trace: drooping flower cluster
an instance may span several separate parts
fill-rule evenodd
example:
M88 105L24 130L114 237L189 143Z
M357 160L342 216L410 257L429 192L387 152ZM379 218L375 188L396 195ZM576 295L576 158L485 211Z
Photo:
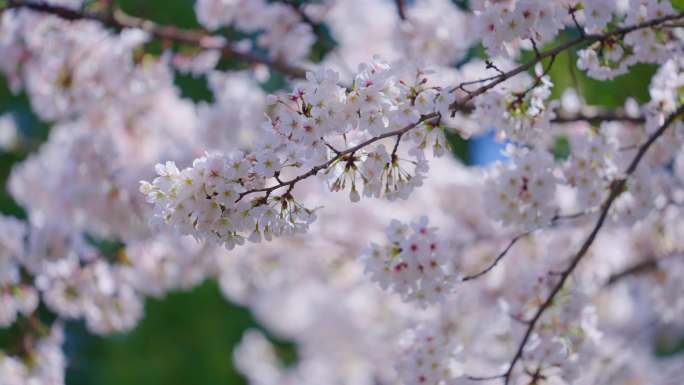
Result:
M387 244L382 246L374 243L369 246L362 258L366 266L366 272L384 288L400 294L405 301L416 301L423 306L441 301L454 290L458 277L454 272L455 267L453 257L449 256L447 245L437 238L436 228L428 226L428 221L426 217L422 217L420 221L412 223L408 226L394 219L387 230Z
M157 177L152 183L142 182L141 191L147 195L148 202L155 204L155 216L160 222L171 224L180 234L193 236L231 249L236 245L243 244L246 238L254 242L260 241L262 236L268 241L274 236L303 232L315 218L315 212L296 203L289 193L273 199L240 200L240 195L250 189L264 186L264 175L272 175L280 170L280 161L268 148L256 154L251 154L247 157L240 152L230 157L211 155L194 160L192 167L179 170L173 162L157 165Z

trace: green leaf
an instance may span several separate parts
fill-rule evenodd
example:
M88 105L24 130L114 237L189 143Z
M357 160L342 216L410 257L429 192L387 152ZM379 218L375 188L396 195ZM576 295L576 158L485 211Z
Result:
M465 164L470 164L469 153L469 142L450 130L445 130L445 134L447 141L451 148L453 155L460 160Z
M555 160L559 161L566 160L570 155L571 151L571 147L570 142L566 136L560 135L555 138L552 150L553 155Z

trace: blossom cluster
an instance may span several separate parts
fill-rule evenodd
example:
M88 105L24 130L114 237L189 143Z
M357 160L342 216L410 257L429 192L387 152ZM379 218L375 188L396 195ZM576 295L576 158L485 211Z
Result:
M474 1L473 7L476 13L480 36L484 45L491 56L508 55L515 51L515 47L527 39L532 39L540 44L551 40L563 27L569 15L567 6L577 1L571 0L565 0L549 2L543 2L531 0L504 2L485 0Z
M454 290L459 277L453 272L455 268L453 259L448 254L448 248L446 244L437 238L436 228L428 226L428 221L426 217L422 217L419 221L413 223L409 226L396 220L392 221L387 229L388 244L382 246L372 243L362 257L366 266L366 272L384 288L400 294L404 300L411 300L419 303L423 306L441 301Z
M547 101L551 94L552 84L548 75L544 73L543 68L539 65L535 68L536 76L531 85L524 84L524 89L513 88L509 89L498 89L475 98L475 106L474 117L487 127L496 127L500 132L502 137L512 140L527 142L534 141L541 131L548 129L553 115L553 105Z
M444 385L449 384L462 375L462 358L458 355L462 352L462 348L455 337L453 331L454 325L438 325L422 326L413 331L412 342L409 350L404 352L402 358L398 364L398 370L407 383L434 385Z
M489 176L486 191L487 197L487 208L493 218L499 219L506 225L522 226L524 228L533 229L548 225L556 214L555 195L557 180L553 173L554 161L551 155L546 152L531 152L521 151L513 155L515 160L507 165L502 165L491 171L496 174Z
M315 218L315 210L307 208L293 198L293 189L297 179L283 182L291 169L320 169L328 179L331 191L349 190L350 200L358 201L362 194L367 197L407 198L413 189L421 185L428 168L425 152L429 150L435 156L443 155L448 145L441 127L425 117L438 120L441 112L447 114L454 95L425 85L428 81L424 70L412 66L405 70L406 77L386 63L378 60L362 67L350 91L339 85L339 75L331 70L307 74L307 81L297 86L291 95L271 97L271 112L262 127L264 134L263 142L247 153L240 151L224 155L209 155L196 159L191 167L181 170L172 162L156 165L157 177L151 182L142 182L141 190L155 207L155 217L159 223L171 224L180 234L190 235L232 248L248 239L255 242L277 236L305 231ZM345 150L364 141L374 141L384 136L397 137L391 154L382 143L370 149ZM410 143L408 154L398 152L401 141Z
M240 194L249 189L264 186L263 174L278 172L280 168L279 160L267 148L250 159L239 153L227 159L221 156L208 156L194 160L192 167L180 171L172 161L156 167L158 176L152 184L143 182L140 190L147 195L148 202L155 204L155 215L161 222L172 224L179 233L185 235L191 234L197 237L232 249L236 245L244 243L245 237L256 243L263 238L270 240L273 236L303 232L315 218L314 212L301 206L288 195L269 200L265 199L256 202L248 200L238 201Z

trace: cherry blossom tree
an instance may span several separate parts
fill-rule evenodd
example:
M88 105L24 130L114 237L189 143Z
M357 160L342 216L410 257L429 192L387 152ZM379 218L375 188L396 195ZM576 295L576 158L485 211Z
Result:
M8 0L0 2L0 71L16 95L25 95L36 115L51 126L48 139L12 169L6 188L27 213L26 219L0 216L0 327L22 324L17 346L0 350L0 384L65 384L64 321L83 320L92 334L103 335L131 331L144 316L144 300L215 279L228 300L248 307L268 330L297 343L299 362L285 367L262 332L249 330L234 351L234 361L250 384L450 385L455 384L681 384L684 380L682 357L658 358L652 352L655 334L684 332L684 26L683 3L669 0L324 0L320 1L196 0L193 11L202 28L187 29L130 15L109 0ZM451 146L493 132L502 149L501 160L488 165L470 166L452 155ZM178 73L206 78L213 100L196 102L182 96L173 80ZM581 75L626 101L620 108L592 105L593 94L577 80ZM637 68L649 68L644 100L626 94L615 79L633 79ZM19 139L11 118L0 118L0 144L7 148ZM554 85L559 71L572 81ZM329 44L323 55L312 55L320 44ZM117 245L111 252L100 246L104 241Z

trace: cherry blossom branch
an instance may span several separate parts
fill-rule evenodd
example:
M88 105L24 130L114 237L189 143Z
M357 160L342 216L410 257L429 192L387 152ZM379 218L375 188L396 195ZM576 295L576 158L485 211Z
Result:
M549 66L553 64L553 59L560 53L581 43L589 43L603 40L615 35L625 34L637 30L652 27L670 21L684 18L684 12L659 18L645 22L621 28L615 29L604 34L596 35L587 35L570 41L553 49L541 52L532 60L507 72L500 71L501 75L474 91L468 92L467 96L460 100L456 100L449 108L453 111L468 111L472 109L469 103L476 97L485 93L505 81L531 68L543 59L551 58ZM383 139L402 135L426 121L439 116L436 112L423 117L417 122L401 129L389 132L369 139L355 146L337 153L334 157L323 163L313 167L309 171L287 181L283 181L269 187L249 190L239 194L236 203L249 194L263 192L268 196L274 191L284 187L288 187L288 194L293 188L296 183L315 175L320 171L326 169L346 156L352 154L366 146ZM462 86L455 86L449 92L453 92Z
M421 117L416 123L414 123L406 126L400 129L388 132L371 138L352 147L342 150L337 151L336 155L327 161L315 166L307 172L286 181L282 181L272 186L263 188L253 189L240 193L235 202L238 202L246 196L250 194L262 192L268 196L274 191L288 186L288 192L292 190L295 184L303 180L315 175L320 171L328 168L338 161L342 160L369 145L386 138L402 136L410 130L431 119L439 117L439 113L432 113Z
M614 29L603 34L583 34L579 37L569 41L561 45L546 51L540 52L531 60L509 71L504 72L497 69L500 73L499 75L494 77L490 82L473 91L468 92L468 96L462 100L458 100L452 104L452 109L456 110L462 108L464 104L481 95L500 84L521 73L529 70L542 60L556 56L562 52L581 44L590 44L595 42L604 40L617 35L623 35L638 30L657 26L672 21L679 20L684 18L684 11L680 13L657 18L644 22L620 28ZM462 88L462 85L467 83L461 83L450 90L450 93ZM488 63L488 68L495 68L492 63Z
M18 0L9 0L5 9L29 9L34 11L52 15L68 21L88 20L97 22L107 27L115 29L133 28L140 29L159 39L172 41L183 44L193 45L205 50L218 50L226 57L249 63L265 65L274 70L296 78L303 78L306 70L280 61L270 59L255 53L241 51L226 42L224 38L213 35L203 29L183 29L173 26L161 25L149 20L131 16L118 9L113 9L112 12L100 13L81 11L59 6L47 4L42 2Z
M625 189L628 178L635 172L639 164L647 152L656 140L663 135L670 125L684 113L684 104L666 119L657 131L650 135L648 140L642 145L624 173L624 177L613 181L610 190L609 195L604 202L599 216L592 230L581 246L579 250L572 259L569 266L559 274L560 279L558 283L554 286L546 300L544 301L528 324L528 327L508 368L502 377L506 385L510 382L511 376L517 363L522 357L526 345L533 332L536 325L546 310L552 305L555 298L562 288L567 280L586 254L596 238L606 219L609 211L614 202L622 193Z

